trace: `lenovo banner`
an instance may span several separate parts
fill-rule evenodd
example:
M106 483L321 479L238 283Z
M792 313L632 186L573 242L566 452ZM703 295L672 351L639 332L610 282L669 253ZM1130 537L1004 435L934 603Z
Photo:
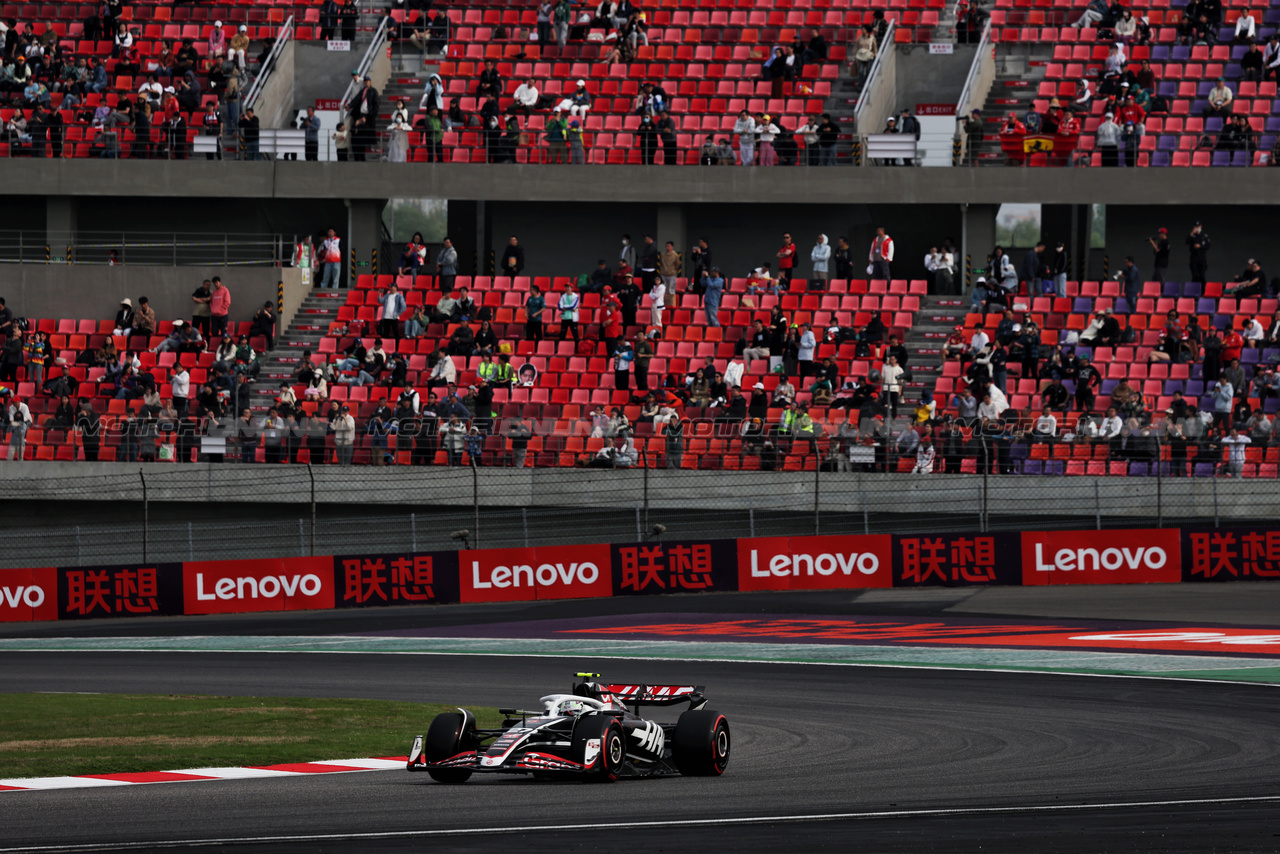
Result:
M524 549L475 550L458 552L460 598L462 602L528 601L538 599L555 599L608 597L612 595L610 546L594 545L543 547Z
M367 607L393 605L455 603L459 601L458 552L436 552L432 553L397 553L332 557L338 607Z
M738 589L736 540L710 540L611 545L614 595L649 595L671 593L733 591Z
M1191 582L1215 582L1280 578L1280 529L1231 528L1227 529L1182 530L1183 580Z
M891 535L758 538L738 540L738 588L743 591L872 588L893 586Z
M1020 544L1018 532L1004 532L989 534L894 535L893 585L901 587L933 586L1018 585L1022 583Z
M314 609L332 609L335 605L332 558L286 558L278 559L202 562L189 562L182 565L184 614L211 614Z
M1022 532L1022 583L1026 585L1179 582L1182 578L1180 544L1178 530L1126 530Z
M0 569L0 622L18 622L52 620L58 619L57 568L35 568L31 569Z
M182 594L182 563L159 563L143 565L134 564L81 567L63 567L58 569L58 620L76 619L176 615L184 614Z

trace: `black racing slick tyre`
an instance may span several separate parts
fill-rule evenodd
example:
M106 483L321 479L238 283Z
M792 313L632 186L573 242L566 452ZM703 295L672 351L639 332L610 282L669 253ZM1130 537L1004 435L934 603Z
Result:
M720 712L709 710L693 710L681 714L675 728L673 744L673 760L680 773L685 776L717 776L723 774L728 764L731 746L730 728L726 718Z
M574 759L586 765L585 778L591 782L610 783L616 781L621 773L625 762L626 744L622 726L611 716L589 716L579 720L574 730L572 752Z
M437 715L428 730L423 748L423 759L427 762L437 762L449 759L469 749L474 749L476 742L474 717L469 713L454 712ZM427 773L438 782L450 784L463 783L471 777L472 770L464 768L430 768Z

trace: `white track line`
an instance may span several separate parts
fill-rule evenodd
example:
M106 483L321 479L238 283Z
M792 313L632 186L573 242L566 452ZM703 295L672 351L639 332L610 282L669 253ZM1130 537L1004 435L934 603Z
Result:
M38 854L42 852L89 852L146 848L185 847L217 847L230 845L296 843L354 840L404 839L515 833L655 829L836 821L871 820L894 818L958 817L1018 813L1044 813L1145 808L1280 802L1280 795L1064 805L1018 805L999 807L953 808L819 814L815 815L781 815L735 818L541 825L332 834L313 834L289 836L232 837L141 842L118 842L0 848L0 854Z

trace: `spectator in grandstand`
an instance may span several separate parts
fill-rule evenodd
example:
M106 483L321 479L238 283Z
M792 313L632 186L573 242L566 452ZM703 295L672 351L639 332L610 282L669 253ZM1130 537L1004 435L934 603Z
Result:
M352 99L348 107L348 120L351 137L351 151L354 161L364 162L366 153L375 143L380 101L378 92L372 85L372 76L364 75L362 87Z
M1119 165L1119 155L1122 129L1114 120L1113 112L1107 112L1096 131L1095 138L1095 144L1101 155L1101 166L1106 167L1115 167Z
M239 70L244 71L246 66L246 52L250 44L247 25L241 24L229 43L227 55L228 60L234 62Z
M1189 249L1191 281L1203 284L1207 281L1207 252L1211 246L1211 240L1200 222L1195 222L1193 227L1185 242Z
M1219 77L1215 85L1210 91L1207 97L1208 103L1202 114L1205 118L1214 117L1226 118L1232 114L1234 93L1226 85L1225 78Z
M744 109L739 115L733 127L733 133L738 137L739 145L739 156L741 165L748 166L753 165L755 154L755 145L757 128L756 123L748 111Z
M869 274L872 279L890 280L891 276L891 270L890 265L894 258L894 246L893 239L888 236L885 227L881 226L876 228L876 234L871 245L868 258L869 262Z
M252 108L247 108L238 123L241 150L243 154L242 159L249 161L256 161L262 158L259 153L260 135L260 122Z
M1115 274L1114 278L1121 284L1125 300L1125 314L1132 314L1136 309L1138 295L1141 287L1142 280L1132 256L1125 256L1123 268Z
M379 336L398 339L400 335L399 318L407 308L404 296L400 293L397 285L393 281L386 289L384 293L377 298L380 306L379 313Z
M478 98L482 98L492 95L495 99L503 96L504 83L496 65L496 59L487 59L484 63L484 68L479 75L475 93Z
M1090 0L1085 10L1079 19L1070 26L1075 28L1095 27L1105 19L1109 13L1107 0Z
M212 280L212 287L209 306L211 324L209 333L213 336L226 336L229 311L231 303L231 296L228 288L224 285L219 277L215 276Z
M572 334L575 344L579 342L578 319L581 302L581 296L575 290L572 282L565 282L563 294L559 298L557 306L560 322L560 329L559 340L564 340L568 334Z
M755 129L759 151L759 166L772 166L777 165L778 161L774 143L781 131L773 122L771 116L762 113L757 116Z
M659 141L659 132L650 114L646 113L641 117L641 121L636 133L636 140L641 152L641 160L643 165L653 165Z
M860 85L865 82L878 51L878 42L871 25L863 25L854 47L854 56L851 65L856 71L857 79Z
M1242 297L1263 295L1269 287L1265 272L1255 258L1249 258L1243 272L1235 277L1232 284L1224 290L1224 295L1238 298Z

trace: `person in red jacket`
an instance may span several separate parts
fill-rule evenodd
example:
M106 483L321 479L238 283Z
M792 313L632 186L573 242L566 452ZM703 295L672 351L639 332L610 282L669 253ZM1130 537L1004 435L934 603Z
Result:
M783 235L783 245L777 253L779 271L778 276L779 286L784 290L789 290L797 250L790 234Z
M871 267L870 278L875 279L889 280L891 278L890 265L894 258L894 250L893 239L887 235L884 227L878 227L869 254L869 262Z
M1242 349L1244 345L1244 340L1239 331L1233 329L1223 338L1221 354L1221 363L1229 366L1231 362L1240 358Z
M622 304L618 297L614 294L611 286L605 286L602 290L601 338L604 342L606 355L611 356L617 349L623 335L622 318Z

